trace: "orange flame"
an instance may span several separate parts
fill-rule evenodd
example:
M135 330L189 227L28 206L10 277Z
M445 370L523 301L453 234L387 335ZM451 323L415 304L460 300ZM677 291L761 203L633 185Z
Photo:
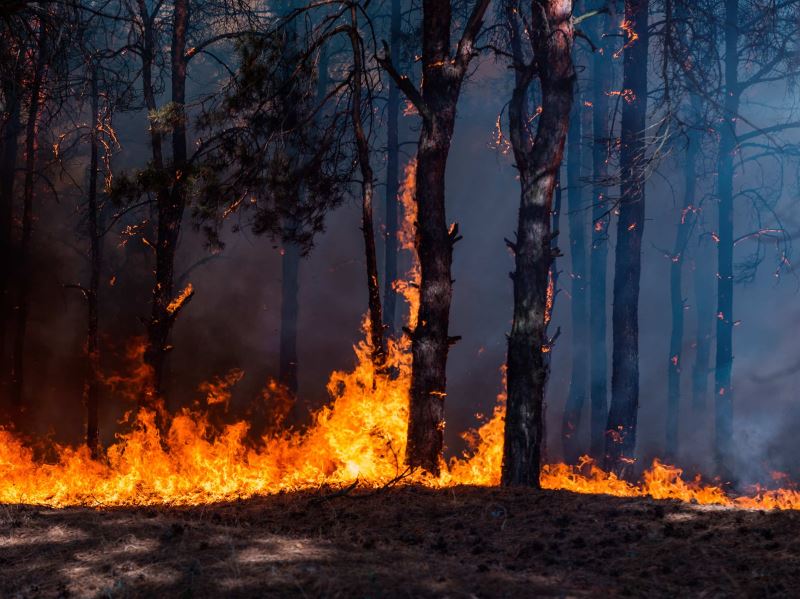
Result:
M620 27L623 31L627 39L624 45L619 49L613 53L613 58L616 59L620 58L626 49L636 42L639 38L639 34L635 31L634 27L635 25L633 21L625 19L621 22Z
M398 241L401 249L410 252L413 257L411 268L404 278L393 282L393 288L404 297L409 306L408 317L408 329L415 329L419 305L419 286L421 279L421 273L416 257L416 223L417 217L416 194L416 158L412 158L405 166L403 180L398 197L402 212L402 220L400 229L398 233Z

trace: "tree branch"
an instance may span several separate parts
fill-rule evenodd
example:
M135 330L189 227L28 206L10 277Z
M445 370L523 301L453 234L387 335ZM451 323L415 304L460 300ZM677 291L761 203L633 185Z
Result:
M433 117L433 113L425 102L422 96L418 90L405 75L402 75L397 71L392 62L389 47L386 41L383 41L384 51L384 55L380 56L376 55L375 58L378 63L394 81L398 87L415 107L424 120L431 121Z
M462 78L474 53L474 44L475 40L478 35L483 24L483 19L490 2L490 0L478 0L468 20L461 38L458 43L456 58L456 67L458 76Z

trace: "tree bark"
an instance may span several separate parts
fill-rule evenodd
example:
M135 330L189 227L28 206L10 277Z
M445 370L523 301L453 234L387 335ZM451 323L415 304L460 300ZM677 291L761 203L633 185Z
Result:
M714 322L714 287L715 273L709 235L698 237L694 250L694 265L693 280L696 309L696 331L695 336L696 350L695 361L692 371L692 407L695 417L704 414L707 406L708 378L711 371L710 362L712 339L712 329Z
M396 326L395 320L396 316L397 294L393 285L398 276L398 202L397 198L399 191L399 111L400 99L398 85L390 77L387 104L387 155L385 211L384 256L384 307L383 316L387 334L395 334ZM394 51L400 47L401 25L400 0L391 0L390 48Z
M91 107L93 120L90 141L90 154L88 200L87 208L88 214L88 233L90 241L90 280L86 299L88 310L86 348L88 365L87 377L84 390L84 399L87 412L86 443L93 457L97 458L99 450L99 395L100 391L99 342L99 284L101 268L102 252L98 195L99 154L98 129L100 120L98 83L97 78L97 67L92 64L91 83Z
M374 175L370 160L370 147L362 120L362 92L364 72L361 41L357 28L356 8L351 6L351 26L349 34L353 56L351 112L359 166L362 178L362 229L365 246L365 251L370 329L369 333L372 361L377 371L384 366L386 356L383 331L383 323L373 217Z
M18 151L18 139L22 128L21 119L21 105L18 72L3 73L1 83L7 117L3 125L2 145L0 145L0 401L5 402L9 372L7 363L6 344L7 327L9 322L9 283L13 249L12 236L12 222ZM0 40L0 50L5 51L4 44Z
M679 443L679 427L681 395L681 374L683 359L682 353L684 334L684 321L685 303L683 295L683 270L690 235L695 223L695 162L698 158L698 140L695 132L690 132L686 153L686 174L683 204L679 216L671 258L670 273L671 330L667 368L668 382L665 459L672 461L676 460Z
M590 455L599 461L604 455L605 434L608 415L607 346L607 288L608 236L610 224L610 205L608 201L606 182L608 175L609 141L608 115L609 111L608 87L611 76L610 50L604 36L611 28L611 16L604 14L596 17L597 27L595 36L605 51L593 53L592 66L593 85L592 90L592 227L589 263L590 274L589 289L589 345L591 413L590 434Z
M547 352L551 351L547 331L549 274L556 251L552 248L551 216L553 196L562 159L573 100L574 70L571 57L573 37L571 0L533 0L532 5L533 30L531 34L534 57L534 64L523 68L520 34L513 5L509 4L509 18L512 23L512 51L515 61L516 82L509 108L511 139L521 184L521 197L516 242L511 244L515 254L513 323L508 343L507 368L507 402L501 484L538 486L543 435L543 412L545 388L548 374ZM535 138L531 141L527 103L528 89L535 70L541 85L542 107Z
M172 130L172 147L173 177L171 188L157 195L157 209L158 217L156 251L155 284L153 288L151 316L148 325L145 361L152 370L152 396L147 403L163 399L165 362L169 349L169 337L180 308L185 302L175 307L174 282L174 264L186 198L187 152L185 104L186 67L186 38L189 21L189 0L175 0L173 10L173 28L171 48L171 99L175 117Z
M732 381L733 347L733 190L734 156L737 147L736 130L736 119L739 106L740 92L738 78L738 14L739 6L737 0L725 0L725 86L724 113L719 127L718 174L719 225L716 342L715 385L715 457L718 473L725 478L730 477L730 462L732 454L733 398Z
M562 434L564 458L568 463L575 463L583 451L579 443L582 416L588 392L588 340L589 330L586 285L586 206L581 177L583 147L581 114L582 110L581 98L577 94L573 106L567 140L567 176L571 270L570 276L571 296L571 372L568 396L562 420Z
M11 380L13 409L20 416L25 408L24 385L24 363L31 284L30 259L33 224L33 210L36 158L38 147L38 130L43 82L47 64L45 31L43 26L39 29L38 52L31 86L25 137L25 164L23 196L22 231L19 262L20 276L16 310L16 326L13 355L13 366Z
M450 55L451 2L447 0L423 0L422 86L420 92L410 84L407 78L400 77L387 61L381 61L419 110L422 120L418 148L416 182L418 215L417 230L417 252L421 269L420 300L416 329L411 333L412 347L412 373L406 455L406 463L438 475L443 448L444 404L446 393L446 365L449 345L456 340L448 335L452 282L451 277L452 247L457 238L457 225L448 228L445 213L445 171L454 126L456 107L467 68L474 54L473 42L482 24L489 0L478 0L467 22L455 56Z
M645 183L646 151L645 140L647 93L648 25L648 0L625 0L625 19L639 37L625 48L624 57L623 93L629 94L622 107L620 168L621 172L620 200L615 261L614 295L612 315L613 346L612 353L612 397L608 420L605 453L605 468L623 476L630 476L634 458L639 397L638 305L641 268L641 246L645 220Z

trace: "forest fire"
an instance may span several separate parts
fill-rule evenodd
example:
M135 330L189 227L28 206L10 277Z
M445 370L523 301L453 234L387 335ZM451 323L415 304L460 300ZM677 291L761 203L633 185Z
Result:
M0 431L0 503L45 505L55 507L77 505L96 507L131 505L197 505L242 499L264 494L312 489L325 485L360 485L371 489L400 481L437 488L458 485L498 485L503 444L504 395L500 395L492 417L476 430L466 434L471 451L445 465L439 478L405 469L404 456L410 364L407 341L389 342L389 363L400 374L395 378L375 372L369 357L369 347L363 342L355 348L357 364L351 372L333 372L327 387L334 401L313 415L313 423L305 432L287 432L263 438L256 445L247 442L248 423L240 422L215 428L202 410L185 409L171 417L167 433L160 434L155 413L144 410L130 416L130 431L119 434L103 460L93 460L87 448L57 447L58 458L47 463L35 459L33 450L8 431ZM752 495L731 498L718 486L704 484L698 477L691 481L683 480L681 469L655 460L639 484L632 484L598 467L589 457L583 457L577 465L553 464L543 466L541 481L542 488L590 494L677 500L691 503L751 509L800 509L800 492L786 488L774 490L756 489ZM208 405L227 401L227 388L242 375L236 371L203 387Z
M16 0L0 2L0 565L0 597L276 597L791 596L800 585L800 411L793 391L800 369L798 288L790 251L799 233L800 97L796 94L800 0L766 3L531 0L278 2L230 0Z
M369 489L400 483L440 488L461 485L495 486L499 484L504 440L505 392L498 395L492 416L481 426L463 435L470 449L441 467L440 477L408 469L404 463L411 368L410 341L407 335L388 341L386 367L376 372L366 339L354 348L356 363L352 371L332 373L327 386L332 402L313 414L311 427L303 431L289 430L262 437L256 444L248 441L249 422L244 421L218 426L213 425L205 408L220 404L227 408L232 388L245 374L238 368L199 386L198 391L205 396L201 402L170 416L143 409L125 415L126 432L119 433L102 460L93 459L88 448L53 447L57 458L44 462L14 433L0 428L0 503L54 506L202 505L288 491L301 491L327 486L360 485ZM655 460L638 485L603 470L586 455L575 466L562 463L543 465L540 484L545 489L626 497L643 497L751 509L800 509L800 492L790 489L765 490L757 488L751 496L729 497L721 487L704 484L699 477L685 482L681 469ZM148 383L150 371L144 361L144 341L138 338L126 351L130 374L109 376L103 381L111 389L134 403ZM416 159L405 166L399 198L404 217L398 235L400 247L414 255ZM419 300L419 265L414 259L407 275L394 284L408 305L408 328L414 328ZM168 307L175 311L195 293L189 283ZM553 276L549 277L546 320L549 320L554 298ZM273 381L265 392L265 398L280 391Z

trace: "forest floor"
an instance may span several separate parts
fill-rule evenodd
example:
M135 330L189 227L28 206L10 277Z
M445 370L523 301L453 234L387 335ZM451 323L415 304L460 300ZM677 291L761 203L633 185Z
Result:
M580 495L564 492L461 487L437 491L416 487L402 487L375 493L358 491L332 497L330 489L316 493L283 494L220 505L185 508L52 509L28 506L0 506L0 597L449 597L636 596L659 597L796 596L800 590L800 512L762 512L698 506L673 502Z

